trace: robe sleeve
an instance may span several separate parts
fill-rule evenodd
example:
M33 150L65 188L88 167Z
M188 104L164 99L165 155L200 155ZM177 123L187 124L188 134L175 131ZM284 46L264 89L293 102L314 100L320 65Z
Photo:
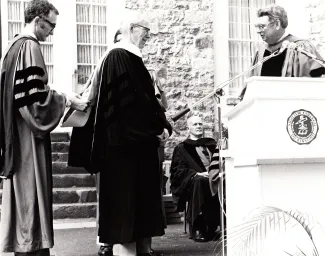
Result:
M183 150L182 149L181 145L177 145L179 146L176 146L173 153L170 171L171 175L170 176L171 186L172 190L175 195L182 196L187 190L190 184L192 179L197 172L196 170L190 168L187 162L186 157Z
M218 194L218 189L220 181L219 176L220 171L219 164L219 150L217 147L216 149L212 156L211 162L209 168L209 183L212 196L214 196Z
M314 60L302 53L296 50L292 49L288 49L287 55L285 60L283 69L282 76L291 77L319 77L325 74L325 68L320 64ZM313 45L309 42L305 40L301 40L296 42L298 47L300 47L304 50L316 56L317 58L322 59L322 58Z
M47 84L48 78L45 65L39 44L31 40L27 40L22 47L18 60L14 81L14 105L16 109L18 109L22 117L26 122L36 137L42 138L54 129L59 123L65 109L66 97L49 88Z

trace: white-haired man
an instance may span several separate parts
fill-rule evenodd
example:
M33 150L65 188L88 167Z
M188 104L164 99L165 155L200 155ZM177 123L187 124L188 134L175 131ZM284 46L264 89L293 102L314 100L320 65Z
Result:
M113 251L115 255L155 255L151 251L151 237L163 235L165 226L164 213L160 183L158 151L160 140L168 137L172 132L163 110L155 96L155 92L150 75L142 60L141 50L149 38L150 34L149 23L138 16L132 17L122 23L120 30L122 35L120 40L104 59L97 101L97 106L91 114L88 122L83 129L87 132L91 131L90 147L86 148L87 163L82 159L84 165L92 172L100 172L99 215L99 242L109 244L114 244ZM75 149L75 160L80 156L80 150ZM84 141L85 137L83 133L79 131L79 136ZM79 141L78 136L74 136L74 141Z

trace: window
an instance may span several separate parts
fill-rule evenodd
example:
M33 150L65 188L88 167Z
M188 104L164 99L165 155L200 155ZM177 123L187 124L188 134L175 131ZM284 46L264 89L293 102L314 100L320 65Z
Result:
M53 85L56 90L67 92L72 91L79 92L83 85L110 44L112 44L113 37L120 23L121 14L125 7L125 0L69 0L65 1L61 0L50 0L60 12L58 19L58 26L54 34L54 42L51 35L46 42L40 43L49 75L49 84ZM8 43L14 36L22 31L24 24L24 10L29 0L0 0L1 4L1 17L2 25L1 30L2 52Z
M7 26L8 26L7 42L4 42L4 47L13 39L15 35L20 33L24 26L24 11L29 1L30 0L9 0L5 3L7 4ZM48 75L48 84L53 84L53 45L52 36L49 36L45 42L41 42L41 48L44 58L47 69ZM3 26L6 25L4 22Z
M256 42L260 40L252 23L256 17L256 13L258 9L266 6L275 2L275 0L229 0L228 4L229 14L229 39L228 43L229 47L229 78L233 78L240 73L246 70L251 66L256 49ZM231 84L229 86L229 94L238 94L242 87L244 82L245 76L236 80Z
M98 61L105 52L106 51L108 42L107 37L107 5L106 0L76 0L76 15L77 37L77 62L78 84L82 84L86 83L87 79L95 67Z

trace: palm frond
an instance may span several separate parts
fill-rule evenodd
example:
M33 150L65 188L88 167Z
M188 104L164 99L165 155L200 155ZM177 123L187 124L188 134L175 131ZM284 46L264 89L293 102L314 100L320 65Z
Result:
M310 220L309 216L297 211L287 211L274 207L264 207L258 209L245 219L243 223L239 225L227 230L227 238L223 238L228 249L236 255L260 255L264 248L264 245L270 242L270 234L272 234L276 237L278 233L282 235L294 228L304 236L304 243L308 243L308 251L312 253L313 256L318 256L319 254L313 239L312 231L314 223ZM283 249L283 253L290 255L298 255L302 256L307 255L301 248L296 245L294 249L290 248L296 253L292 254L292 253ZM278 244L273 246L279 246Z

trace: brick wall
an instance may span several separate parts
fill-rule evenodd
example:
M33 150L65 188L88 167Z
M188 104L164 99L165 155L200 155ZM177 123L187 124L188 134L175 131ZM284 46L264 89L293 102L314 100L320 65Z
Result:
M145 64L148 68L152 68L156 70L166 92L169 104L168 115L171 115L182 109L186 103L190 104L203 97L213 89L214 83L214 65L212 24L213 0L189 0L185 1L171 0L126 0L126 8L136 10L146 15L153 24L152 30L153 34L143 51ZM174 124L177 131L166 144L166 154L168 160L175 145L187 137L186 124L186 117L184 117ZM203 116L206 126L206 135L211 137L214 125L213 101L211 100L197 107L198 110L203 112Z

